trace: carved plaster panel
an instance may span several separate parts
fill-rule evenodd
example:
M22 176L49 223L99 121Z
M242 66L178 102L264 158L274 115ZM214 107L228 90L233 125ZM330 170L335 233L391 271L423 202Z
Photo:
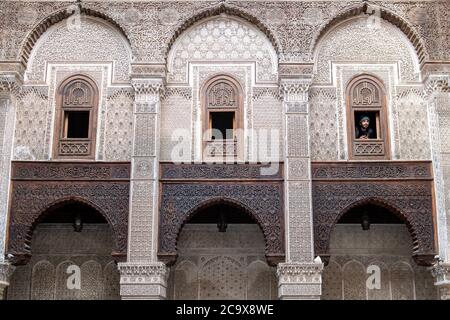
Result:
M178 38L173 47L168 59L168 70L169 68L168 81L171 83L184 83L188 82L189 74L189 63L204 61L236 62L241 61L247 63L251 61L256 63L256 80L263 82L277 82L277 59L275 51L265 35L261 33L261 31L242 20L230 17L217 17L205 21L197 25L186 31Z
M39 82L44 80L46 76L46 67L49 62L107 62L114 66L113 77L116 81L123 82L128 81L131 55L125 40L112 28L105 21L92 18L82 18L78 27L68 24L65 20L51 27L39 40L33 50L27 67L26 78L29 82Z

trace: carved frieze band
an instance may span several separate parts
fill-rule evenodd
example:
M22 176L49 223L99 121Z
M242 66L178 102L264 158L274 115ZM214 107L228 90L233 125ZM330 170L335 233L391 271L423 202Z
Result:
M281 180L283 176L282 170L283 164L277 163L279 170L274 170L274 174L270 175L264 174L265 170L264 169L269 167L269 165L257 164L231 164L227 165L221 164L182 164L162 163L160 167L161 169L161 180L188 180L192 179L211 180L236 179L239 180Z
M312 165L313 179L313 201L315 248L316 254L326 256L329 248L331 232L334 226L344 214L354 207L366 204L376 204L387 208L402 219L410 231L414 245L413 250L413 255L417 263L428 265L432 263L436 251L434 233L433 202L433 195L430 162L425 162L396 164L392 163L377 163L369 164L360 163L360 168L354 168L358 165L354 163L328 163L329 169L325 168L323 163ZM386 180L380 179L383 174ZM380 180L367 181L375 178Z
M76 164L63 162L14 162L12 169L12 179L15 180L95 180L124 180L128 181L130 178L130 163L126 162L120 163L111 163L77 162Z
M387 180L408 179L429 180L433 178L432 175L431 162L391 162L350 162L340 163L318 162L314 162L312 166L312 176L313 180L348 180L361 179L359 180L376 179Z
M12 167L13 172L9 232L8 253L14 254L14 264L25 263L31 254L30 243L33 230L40 219L51 207L73 201L84 203L96 209L105 219L109 224L112 230L114 242L113 255L122 256L126 255L129 196L129 181L130 165L125 163L113 164L97 164L93 163L88 166L84 163L36 163L13 162Z

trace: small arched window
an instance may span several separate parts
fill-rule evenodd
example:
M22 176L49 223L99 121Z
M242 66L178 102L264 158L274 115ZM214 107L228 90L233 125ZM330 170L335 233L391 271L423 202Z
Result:
M390 154L389 150L390 146L389 142L387 117L385 88L381 81L374 77L369 75L360 75L351 80L347 87L347 103L349 154L351 159L389 159Z
M241 130L242 124L241 118L242 114L242 92L240 84L231 77L222 75L210 79L204 86L204 90L202 91L204 108L204 123L203 127L204 131L204 154L206 158L229 157L237 158L240 153L239 151L242 147L242 134Z
M75 158L90 159L95 158L96 123L98 103L98 90L95 82L86 76L76 75L65 80L59 87L57 94L57 112L55 126L54 154L55 158L71 159Z

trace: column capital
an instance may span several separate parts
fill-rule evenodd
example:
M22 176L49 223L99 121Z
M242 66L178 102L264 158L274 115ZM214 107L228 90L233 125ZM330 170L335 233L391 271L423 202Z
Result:
M307 299L320 299L321 294L322 278L321 276L324 266L322 262L316 261L318 262L302 263L280 263L277 268L278 284L279 289L278 294L280 299L296 299L300 300Z
M450 300L450 262L437 261L430 269L433 277L434 277L435 281L434 285L438 287L440 292L440 296L442 300Z
M22 83L21 79L14 73L0 73L0 93L13 94L18 94L20 90Z
M280 92L285 95L287 94L290 95L302 94L307 93L310 87L312 82L311 79L297 78L284 78L280 79L279 84Z
M0 300L2 300L5 288L9 286L10 279L15 269L13 265L8 262L0 262Z
M169 270L164 263L160 262L148 263L136 263L129 262L125 263L119 263L118 266L120 273L120 282L121 286L120 293L123 299L127 300L146 299L155 300L165 299L166 297L168 274L169 276Z
M308 113L309 89L311 85L311 79L297 78L287 78L283 79L280 79L279 86L280 94L283 98L285 109L287 113Z
M163 78L134 78L131 80L131 84L136 94L141 95L157 95L163 92L165 84L165 82Z
M450 79L450 73L446 75L442 74L438 74L430 75L425 79L424 84L424 88L427 95L431 95L434 93L450 93L450 85L449 87Z

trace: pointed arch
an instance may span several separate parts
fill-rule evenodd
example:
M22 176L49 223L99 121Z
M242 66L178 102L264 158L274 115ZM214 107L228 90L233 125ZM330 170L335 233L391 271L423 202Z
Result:
M311 52L314 57L319 46L318 45L323 38L336 26L342 22L354 17L375 14L382 19L397 27L406 36L413 47L418 58L419 63L421 66L428 56L424 43L419 34L411 24L401 17L387 9L379 6L375 6L371 4L363 3L354 6L329 19L317 33L312 42L311 48Z

